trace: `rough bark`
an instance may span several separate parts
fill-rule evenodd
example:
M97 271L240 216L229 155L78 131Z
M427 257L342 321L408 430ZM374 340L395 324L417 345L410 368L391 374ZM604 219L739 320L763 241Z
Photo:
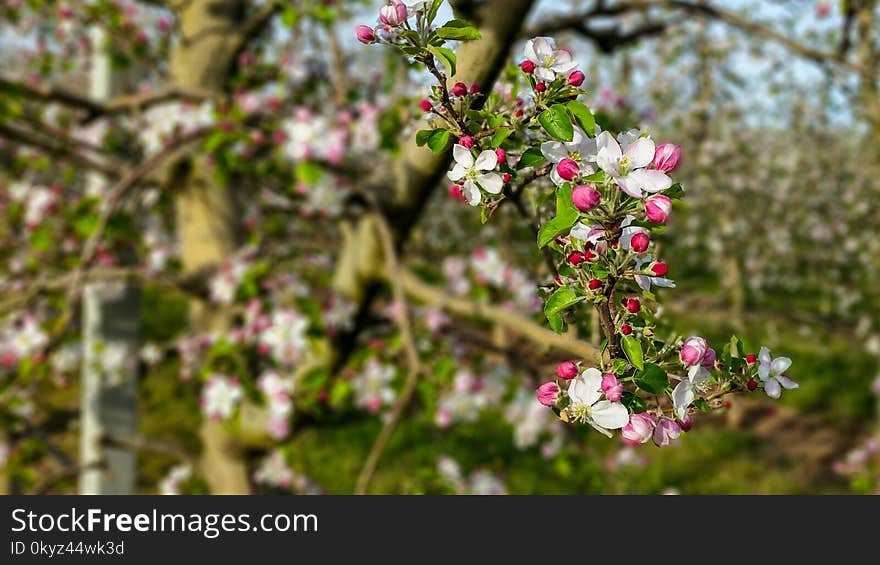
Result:
M176 204L177 227L184 270L189 274L216 267L236 250L239 232L237 208L232 190L218 183L212 178L209 165L202 159L194 156L176 165L171 188L176 191ZM181 38L170 56L170 73L173 86L218 94L222 94L242 40L242 22L247 4L241 0L192 0L180 4L177 14ZM246 464L240 445L217 423L205 419L200 431L202 443L201 471L214 494L244 494L250 491ZM192 328L199 333L222 332L231 324L227 313L194 303L190 311Z

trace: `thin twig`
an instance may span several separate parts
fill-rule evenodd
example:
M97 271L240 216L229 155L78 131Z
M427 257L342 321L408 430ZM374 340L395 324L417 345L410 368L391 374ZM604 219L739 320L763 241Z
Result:
M374 475L379 461L387 445L405 410L413 399L419 375L423 372L412 332L405 292L401 278L396 275L401 272L393 237L390 229L384 218L377 214L377 227L383 247L396 308L396 319L407 361L408 369L403 389L381 431L377 437L357 480L355 494L365 494Z

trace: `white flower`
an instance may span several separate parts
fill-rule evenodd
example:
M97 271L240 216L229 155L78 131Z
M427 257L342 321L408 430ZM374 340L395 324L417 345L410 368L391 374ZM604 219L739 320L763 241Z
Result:
M294 474L287 462L283 452L280 450L276 450L263 459L260 465L254 474L254 478L255 482L279 488L288 488L293 484Z
M204 387L202 393L202 407L205 413L211 418L220 420L224 420L230 417L237 405L242 400L243 392L241 386L237 380L221 375L215 374L210 377Z
M269 349L273 358L283 365L292 365L297 362L303 352L307 349L306 330L308 326L308 321L293 309L288 310L280 310L273 313L270 325L260 337L260 342Z
M663 277L648 275L644 275L636 274L634 278L639 287L646 291L650 291L652 285L667 288L675 288L676 284L673 280ZM653 261L653 257L649 254L639 254L634 257L634 271L638 272L642 270L645 265L650 265Z
M454 182L458 182L464 179L463 192L469 204L476 207L481 201L482 197L479 189L481 188L490 194L499 194L503 187L503 180L499 174L492 172L497 166L497 156L495 152L487 149L480 154L475 161L470 150L461 145L456 144L453 149L453 156L456 163L452 170L448 173L448 178Z
M640 198L644 196L644 192L658 192L669 188L672 184L672 180L664 172L653 169L644 169L653 162L655 150L654 142L648 137L640 137L631 142L622 150L620 145L608 131L600 133L596 140L597 148L596 161L599 167L615 180L617 184L625 193L634 198Z
M192 470L190 466L185 464L173 467L165 477L159 482L159 491L161 495L179 495L181 484L189 479L192 475Z
M771 358L770 352L766 347L762 347L759 353L759 361L758 376L764 383L764 389L766 394L770 397L776 399L781 396L782 388L789 390L799 388L799 384L782 374L791 367L792 362L790 358L784 357Z
M571 403L567 409L570 416L575 420L587 423L606 436L611 437L610 429L620 429L629 422L629 414L626 408L620 403L613 403L607 400L599 400L602 395L601 387L602 379L602 374L597 368L588 368L571 382L568 392Z
M571 142L549 141L542 143L541 148L542 154L550 161L555 164L565 159L571 159L578 164L582 175L589 175L595 172L593 167L585 163L595 158L596 148L596 140L589 138L580 127L574 126L573 138ZM556 167L551 167L550 178L559 187L566 182L558 173Z
M380 363L375 359L371 359L365 366L363 372L359 374L353 382L353 386L356 391L356 404L360 407L375 413L379 411L383 405L391 404L396 396L391 384L395 374L394 367Z
M47 334L43 332L35 318L27 316L19 328L12 327L7 330L10 335L7 339L10 347L16 358L24 358L44 348L48 343L49 339Z
M542 81L553 81L557 74L567 75L577 67L577 63L567 50L556 50L555 40L548 37L537 37L527 42L524 49L524 54L527 59L536 65L534 72L535 77Z
M409 14L424 10L427 4L427 0L403 0L403 3L407 6Z
M680 381L673 391L672 396L674 410L679 419L682 420L686 417L688 407L694 399L697 391L701 389L709 381L710 377L708 370L698 363L690 368L688 374L688 378Z

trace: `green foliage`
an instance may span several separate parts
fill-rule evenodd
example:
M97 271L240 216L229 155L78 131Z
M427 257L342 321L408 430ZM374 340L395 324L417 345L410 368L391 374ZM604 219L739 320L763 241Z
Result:
M564 105L560 104L556 104L545 110L538 116L538 120L548 134L555 139L565 142L572 141L574 132L573 125Z

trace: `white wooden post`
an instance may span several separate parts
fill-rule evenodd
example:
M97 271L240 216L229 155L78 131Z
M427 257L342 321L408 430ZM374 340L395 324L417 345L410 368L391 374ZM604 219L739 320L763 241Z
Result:
M133 436L137 433L137 389L140 318L140 288L131 282L95 283L85 285L83 299L83 362L81 374L81 417L79 494L134 494L136 490L136 454L128 448L105 445L103 439L106 435ZM103 31L95 28L92 35L93 48L89 81L90 96L101 101L122 93L126 89L125 77L112 69L110 61L103 49ZM87 179L90 188L99 189L107 181L102 175L90 173Z

